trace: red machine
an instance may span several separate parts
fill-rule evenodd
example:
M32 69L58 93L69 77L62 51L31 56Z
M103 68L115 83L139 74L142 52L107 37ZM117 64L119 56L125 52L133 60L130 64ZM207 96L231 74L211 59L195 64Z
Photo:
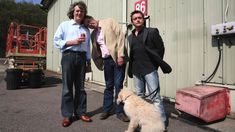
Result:
M46 68L46 52L47 28L45 27L40 27L28 25L18 24L14 22L11 22L8 33L6 45L6 57L9 65L7 71L7 81L12 79L15 75L13 74L22 74L22 79L17 81L19 81L29 80L36 77L32 77L32 73L31 78L29 73L33 71L36 71L41 74L40 78L42 74L42 70ZM10 87L14 87L15 88L19 86L8 86ZM12 75L11 79L9 79L10 74ZM21 72L16 72L16 71L20 71ZM11 83L8 84L11 85Z
M6 51L6 57L10 59L14 59L14 68L30 69L41 68L45 68L46 52L46 41L47 31L46 27L39 27L27 25L19 24L12 22L10 25L8 34L7 38Z

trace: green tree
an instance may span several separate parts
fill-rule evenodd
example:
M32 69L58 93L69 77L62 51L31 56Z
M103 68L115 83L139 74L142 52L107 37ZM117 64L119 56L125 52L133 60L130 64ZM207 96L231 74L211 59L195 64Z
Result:
M30 3L22 2L24 3L15 3L14 1L10 0L1 0L0 3L0 57L5 57L5 53L6 41L9 25L12 21L16 22L19 24L23 24L37 26L46 26L47 22L47 12L41 9L41 6L37 4L37 5Z

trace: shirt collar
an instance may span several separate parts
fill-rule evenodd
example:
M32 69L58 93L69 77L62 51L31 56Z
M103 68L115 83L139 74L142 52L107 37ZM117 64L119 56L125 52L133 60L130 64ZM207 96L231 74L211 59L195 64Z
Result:
M82 24L77 23L74 19L71 19L70 22L72 25L79 25L79 27L81 26L85 26Z
M142 27L140 31L139 30L138 34L142 32L143 32L143 31L145 27ZM132 34L134 35L136 30L135 28L133 31L132 29Z

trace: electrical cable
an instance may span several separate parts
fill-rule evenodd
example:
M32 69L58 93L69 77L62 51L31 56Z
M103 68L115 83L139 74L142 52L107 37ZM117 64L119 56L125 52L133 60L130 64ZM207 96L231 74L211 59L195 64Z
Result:
M212 80L215 75L217 71L221 60L221 57L222 53L221 55L220 43L220 39L218 36L217 41L218 39L218 45L217 43L219 54L219 58L216 66L213 72L206 80L203 80L200 82L204 83L208 83Z

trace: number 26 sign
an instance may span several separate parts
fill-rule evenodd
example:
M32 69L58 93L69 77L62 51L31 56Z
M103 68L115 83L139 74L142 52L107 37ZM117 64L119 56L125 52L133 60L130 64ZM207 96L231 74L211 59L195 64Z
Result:
M143 12L145 17L146 15L147 17L147 0L140 0L134 3L134 8L135 10L139 10Z

